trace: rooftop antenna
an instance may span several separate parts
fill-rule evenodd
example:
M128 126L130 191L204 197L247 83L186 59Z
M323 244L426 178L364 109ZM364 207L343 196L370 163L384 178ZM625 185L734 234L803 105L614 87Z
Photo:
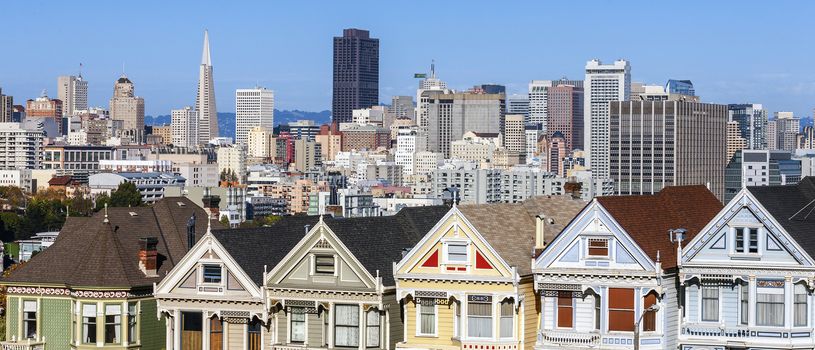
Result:
M815 202L815 199L814 199L808 203L790 217L788 220L791 220L805 209L811 205ZM804 218L804 220L808 218L808 217L815 209L815 207L812 207L814 208L810 210Z
M82 78L82 67L83 65L80 61L79 66L79 72L78 74L79 78Z
M434 79L435 79L435 61L433 58L431 61L431 78Z

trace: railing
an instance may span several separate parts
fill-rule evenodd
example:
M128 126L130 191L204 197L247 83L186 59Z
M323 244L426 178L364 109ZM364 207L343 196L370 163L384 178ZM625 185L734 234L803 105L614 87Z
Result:
M45 341L33 341L30 339L25 340L17 341L4 341L0 342L0 349L5 350L45 350Z
M745 338L750 337L750 333L749 329L742 327L725 327L713 325L687 325L682 327L682 334L684 335L697 336L714 337Z
M519 345L517 341L512 340L502 341L500 340L496 341L486 340L482 341L470 340L462 340L461 342L463 350L517 350Z
M599 345L601 337L599 333L586 333L565 331L549 330L543 330L538 335L538 344L579 345Z

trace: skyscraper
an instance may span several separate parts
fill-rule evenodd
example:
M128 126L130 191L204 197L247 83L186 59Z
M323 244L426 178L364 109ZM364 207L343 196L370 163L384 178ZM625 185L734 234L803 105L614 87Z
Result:
M41 95L41 96L33 100L27 100L26 108L26 118L42 118L46 129L49 130L57 130L58 135L46 135L50 137L68 134L62 123L62 112L63 104L61 100L48 98L45 89ZM53 125L48 124L53 123Z
M624 101L630 99L631 83L630 64L624 60L618 60L611 64L604 64L596 59L587 62L585 69L584 92L584 150L593 175L599 178L609 178L609 101Z
M508 114L503 117L503 122L501 126L501 138L502 146L507 150L519 154L522 159L525 159L526 153L526 137L524 120L524 116L520 114Z
M270 132L274 127L274 92L265 88L260 87L256 87L252 89L236 89L236 109L235 140L235 144L246 144L248 133L254 128L259 126L268 129Z
M721 200L724 195L724 172L726 165L726 140L727 106L723 105L674 100L662 101L617 101L609 103L610 141L610 175L614 183L616 193L622 195L658 193L665 186L692 185L705 185Z
M797 143L797 137L800 131L800 118L794 117L793 112L775 112L775 119L768 122L767 135L769 150L781 150L794 151Z
M547 131L546 119L548 110L547 105L548 88L560 85L571 85L578 88L583 88L584 81L580 80L570 80L565 77L557 80L535 80L531 81L528 87L528 115L527 124L539 124L543 131Z
M728 104L729 120L738 123L740 135L746 142L747 149L767 149L767 135L768 116L766 111L761 104Z
M176 109L171 111L171 121L172 143L173 145L181 147L192 147L198 145L198 126L199 126L195 111L192 107L188 106L181 109Z
M127 76L123 74L115 83L113 96L110 100L110 117L114 120L121 120L123 123L123 129L135 131L136 134L143 132L144 126L144 102L143 98L135 96L134 84L129 80Z
M429 101L432 95L444 93L450 93L451 91L447 89L447 83L437 78L435 72L435 63L431 62L431 70L430 77L423 79L419 84L419 88L417 91L416 124L420 127L427 128L428 124L427 116L428 114L428 108Z
M0 88L0 122L13 122L13 97L9 95L4 95L2 92L2 88Z
M690 80L683 80L669 79L666 84L665 90L669 94L677 94L689 96L695 96L695 90L693 84Z
M352 110L367 108L378 105L379 83L379 39L371 38L367 30L355 29L343 29L343 37L334 37L333 44L333 86L332 119L334 123L352 122Z
M57 83L58 99L63 102L63 112L64 116L72 116L76 110L88 110L88 83L83 78L81 74L78 76L59 76Z
M513 94L515 95L508 96L506 101L507 107L507 114L520 114L525 116L525 122L528 122L529 114L529 102L528 95L523 95Z
M479 94L459 93L443 94L432 95L428 103L428 121L426 129L428 133L428 151L442 153L446 158L450 157L451 142L460 139L466 131L471 131L481 133L499 133L501 121L505 106L505 94Z
M577 87L572 85L560 84L559 85L547 88L547 109L546 124L547 126L546 135L549 136L559 132L565 140L565 148L568 153L583 146L583 134L584 92L582 87Z
M213 69L211 61L208 31L205 31L202 58L199 68L199 78L195 106L197 117L199 122L198 133L198 143L205 143L214 138L219 136L219 130L215 97L213 74Z

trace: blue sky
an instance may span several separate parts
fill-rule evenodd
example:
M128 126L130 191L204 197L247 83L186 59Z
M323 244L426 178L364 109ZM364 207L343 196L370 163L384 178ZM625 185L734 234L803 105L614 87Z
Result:
M80 62L84 65L83 75L90 82L89 103L106 106L123 64L139 95L145 98L147 115L169 114L170 109L193 104L204 29L209 29L219 112L234 112L234 89L258 84L275 90L277 108L321 111L331 107L332 38L348 27L369 29L380 41L380 101L389 101L392 95L416 95L413 73L427 71L431 59L436 59L438 75L457 90L488 82L505 83L510 93L524 92L531 79L580 78L586 61L594 57L606 61L624 57L631 62L634 81L663 84L669 78L692 79L704 101L721 103L762 102L769 111L790 110L801 116L810 116L815 105L815 67L812 63L815 2L685 1L681 2L477 1L212 1L141 1L131 2L107 1L4 1L0 34L0 86L18 102L38 95L43 88L55 97L57 75L76 73Z

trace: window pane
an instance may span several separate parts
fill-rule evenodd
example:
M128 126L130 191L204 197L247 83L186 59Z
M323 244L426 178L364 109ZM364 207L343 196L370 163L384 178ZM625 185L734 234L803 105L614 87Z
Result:
M609 288L608 313L609 330L616 331L634 331L634 289Z
M794 326L799 327L803 327L807 326L807 299L808 293L805 286L800 284L796 284L794 288Z
M710 321L714 322L719 320L719 287L711 287L703 286L701 290L702 294L702 321Z
M291 329L291 333L290 337L292 342L305 342L305 325L306 315L303 308L299 307L290 307Z
M204 265L203 270L203 278L205 283L221 283L221 267L218 265Z
M315 273L322 274L333 275L335 270L334 261L334 256L315 256Z
M448 261L463 262L467 261L467 244L448 244Z
M429 305L420 305L420 334L435 334L435 306Z
M740 318L740 323L744 325L748 324L749 316L749 284L741 284L740 313L741 313Z
M784 323L784 295L780 293L772 293L774 294L764 293L759 291L756 295L756 324L762 326L774 326L781 327Z
M116 344L121 342L121 304L105 304L105 343L112 344Z
M97 304L82 304L83 322L83 343L96 343L97 339L96 325L97 315L96 316Z
M492 303L486 303L468 302L467 307L468 305L468 337L474 337L485 338L492 337L493 322L492 321Z
M359 305L336 305L335 322L335 345L340 346L359 346Z
M367 332L366 347L378 347L380 338L380 315L379 311L374 309L367 312L366 322L367 326Z

